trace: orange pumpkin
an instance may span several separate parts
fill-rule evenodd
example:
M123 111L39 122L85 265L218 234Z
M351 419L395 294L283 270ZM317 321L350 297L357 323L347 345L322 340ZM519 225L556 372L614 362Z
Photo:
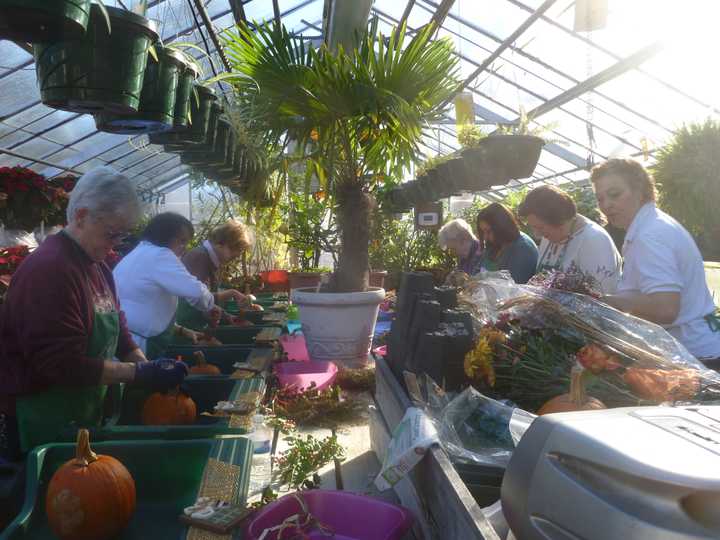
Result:
M46 512L51 529L61 540L98 540L116 537L128 524L136 507L136 492L134 480L129 472L120 461L108 455L97 455L90 449L88 429L81 429L78 433L76 457L62 465L54 474L49 483L46 496Z
M573 412L577 411L607 409L601 401L586 395L583 377L583 369L578 367L573 367L571 373L571 383L569 393L558 396L548 401L538 410L537 414L540 415L563 412Z
M187 395L183 391L175 390L167 393L163 393L157 392L148 397L144 404L142 412L142 421L144 425L178 425L191 424L195 422L197 411L195 402Z
M627 368L623 376L624 380L635 394L642 399L656 402L675 401L684 401L694 399L700 389L700 382L699 371L692 369L674 369L670 370L638 368Z
M205 375L221 375L221 371L217 366L207 363L204 353L201 351L197 351L193 353L193 355L196 364L188 371L192 374Z

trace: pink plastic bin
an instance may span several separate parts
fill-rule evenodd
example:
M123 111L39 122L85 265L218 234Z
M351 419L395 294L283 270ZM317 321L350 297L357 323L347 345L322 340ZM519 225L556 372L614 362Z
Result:
M309 512L324 525L332 528L334 532L333 540L400 540L412 526L413 518L411 513L405 508L375 499L342 491L318 490L303 491L301 496L304 500ZM248 527L248 539L259 540L264 530L281 524L287 518L302 511L300 505L292 494L283 497L265 507L252 521ZM265 540L286 540L297 535L295 530L286 530L280 539L274 531L266 535ZM305 532L311 540L328 539L320 531L311 529Z
M293 361L302 361L304 362L309 360L309 356L306 345L305 337L301 334L297 334L293 335L282 335L279 340L281 346L288 357L288 360Z
M276 364L274 369L279 382L282 387L294 388L296 391L301 392L309 388L314 381L316 390L323 390L330 387L334 382L337 377L338 368L333 362L323 361L307 361L305 362L283 362Z

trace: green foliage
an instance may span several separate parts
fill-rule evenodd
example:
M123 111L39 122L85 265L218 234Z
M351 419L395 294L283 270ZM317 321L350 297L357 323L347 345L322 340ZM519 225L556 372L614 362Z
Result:
M234 71L244 76L234 82L240 102L252 103L253 120L261 123L267 132L277 139L294 140L305 157L315 164L315 171L323 189L337 197L337 213L343 247L339 259L338 289L359 290L367 263L370 205L365 187L390 177L399 178L415 159L427 123L438 119L457 88L458 60L449 39L433 39L435 28L429 25L409 39L404 27L393 30L388 38L379 33L376 22L362 38L357 49L350 51L307 47L305 40L291 34L282 26L258 25L254 31L243 25L225 34L225 47Z
M457 132L457 139L462 148L470 148L477 147L480 141L488 135L483 132L479 126L475 125L462 125Z
M600 210L593 189L588 187L567 190L567 192L576 204L578 213L597 223L602 226L606 225L606 221L604 216Z
M438 154L430 157L420 164L416 169L416 177L420 177L426 172L435 168L442 163L446 162L454 157L452 154L444 155Z
M338 244L338 237L332 203L323 194L289 193L289 202L281 209L288 219L287 234L288 238L287 242L288 246L296 250L300 271L311 271L319 265L320 258L323 252L330 252L335 260Z
M297 489L306 485L309 481L311 476L327 464L331 463L334 459L343 460L345 456L343 447L338 443L336 435L332 435L323 439L319 439L311 435L302 436L298 434L287 437L289 447L287 451L283 452L277 460L278 467L276 473L283 484L287 484L292 488Z
M717 202L720 189L720 122L708 118L703 124L690 124L679 129L672 140L656 154L657 161L652 170L654 176L660 187L661 197L660 206L684 225L695 238L705 258L713 260L720 258L720 215Z
M446 264L446 257L438 245L436 233L431 231L416 230L412 218L395 219L386 213L376 212L373 219L370 246L370 265L372 269L385 270L391 273L438 266Z

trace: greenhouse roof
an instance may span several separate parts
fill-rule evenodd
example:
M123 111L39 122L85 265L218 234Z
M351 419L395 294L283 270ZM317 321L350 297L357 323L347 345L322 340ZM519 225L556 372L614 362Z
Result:
M720 2L705 0L675 2L668 0L609 0L609 13L604 28L590 32L574 31L575 9L583 0L375 0L369 15L377 17L383 33L404 20L412 32L434 19L443 23L438 35L452 38L460 59L461 74L472 94L477 123L492 131L498 124L517 122L524 110L535 126L544 127L548 141L533 177L484 193L490 199L502 197L506 190L533 183L584 183L591 164L616 156L634 156L647 161L679 125L720 115L720 72L704 62L715 45L712 25L720 13ZM131 177L144 195L167 193L188 180L189 169L161 147L148 144L147 136L122 136L97 131L92 116L51 109L41 104L29 46L0 40L0 166L24 165L50 177L66 172L81 173L106 163ZM196 5L203 5L217 34L242 18L253 21L280 19L291 32L319 41L329 28L324 16L343 0L149 0L147 16L158 21L163 42L192 41L212 55L214 67L206 57L200 57L207 75L224 68ZM453 107L443 122L429 127L422 151L427 155L450 152L458 148ZM105 4L132 8L139 0L104 0ZM218 82L221 92L230 92L230 87ZM354 6L364 4L358 0L347 0Z

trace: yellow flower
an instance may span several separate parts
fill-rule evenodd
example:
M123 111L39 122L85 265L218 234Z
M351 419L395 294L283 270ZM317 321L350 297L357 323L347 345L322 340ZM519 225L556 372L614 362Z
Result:
M480 338L486 339L489 344L493 347L497 345L506 343L507 339L505 333L499 330L489 327L481 329L479 334Z
M466 354L464 361L464 370L467 376L473 380L484 380L489 386L493 387L495 383L495 374L493 364L493 359L494 353L487 337L481 337L474 348Z

